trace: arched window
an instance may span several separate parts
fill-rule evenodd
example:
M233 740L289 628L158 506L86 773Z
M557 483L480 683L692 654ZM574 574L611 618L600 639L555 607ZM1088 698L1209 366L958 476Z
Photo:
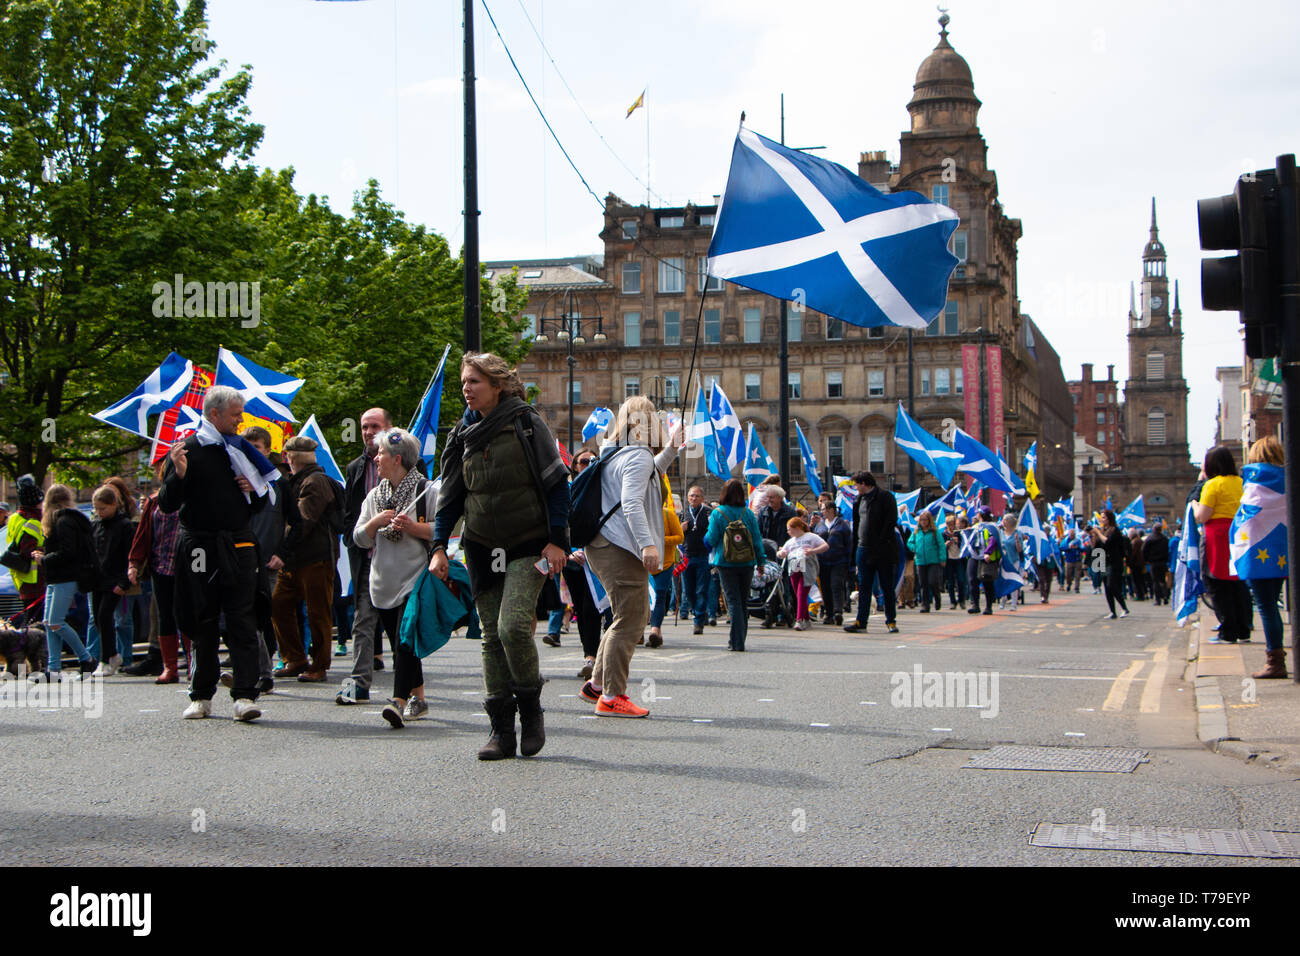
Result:
M1152 408L1147 414L1147 439L1149 445L1162 445L1166 443L1166 427L1165 414L1161 408Z
M1147 373L1146 377L1148 381L1156 381L1165 379L1165 358L1162 352L1157 351L1153 351L1147 354L1146 361Z

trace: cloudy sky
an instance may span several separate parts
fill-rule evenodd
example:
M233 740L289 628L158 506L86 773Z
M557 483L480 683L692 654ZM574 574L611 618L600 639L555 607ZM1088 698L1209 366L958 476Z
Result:
M980 121L1006 213L1023 221L1018 280L1022 311L1032 316L1061 355L1066 378L1078 378L1083 361L1127 377L1126 315L1129 282L1138 280L1154 195L1171 278L1181 280L1192 457L1211 444L1218 398L1214 368L1241 362L1237 316L1200 310L1196 199L1228 193L1241 170L1271 167L1277 155L1300 148L1300 59L1294 55L1300 7L1288 3L955 1L948 6L950 41L972 66ZM786 97L786 141L855 169L859 152L883 148L895 163L917 68L937 43L937 9L926 2L739 0L658 1L486 0L505 43L497 38L481 1L475 9L482 258L548 257L601 252L602 208L552 141L509 61L508 49L592 193L645 201L660 205L709 202L722 191L739 113L756 132L779 138L781 93ZM253 67L252 112L267 131L257 161L272 168L295 167L299 191L326 195L339 210L371 176L408 218L443 233L458 249L462 230L461 4L452 0L208 0L212 57ZM646 87L646 108L626 119L626 109Z

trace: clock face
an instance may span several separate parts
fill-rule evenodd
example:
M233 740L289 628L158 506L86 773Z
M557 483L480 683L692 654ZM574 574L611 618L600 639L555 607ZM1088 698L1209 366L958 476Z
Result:
M1162 307L1163 303L1162 297L1157 295L1152 297L1150 301L1152 310L1158 310Z

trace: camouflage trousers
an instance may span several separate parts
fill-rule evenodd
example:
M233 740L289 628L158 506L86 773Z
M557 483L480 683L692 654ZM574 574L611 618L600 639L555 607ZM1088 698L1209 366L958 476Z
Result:
M482 630L482 653L485 690L488 697L511 695L511 685L530 688L540 687L541 683L538 654L534 636L537 603L545 578L534 566L539 556L517 558L508 563L504 575L494 587L479 591L474 598Z

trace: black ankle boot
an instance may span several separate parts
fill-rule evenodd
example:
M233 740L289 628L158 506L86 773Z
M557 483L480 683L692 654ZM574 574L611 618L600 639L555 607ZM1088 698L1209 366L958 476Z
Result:
M492 732L488 742L479 750L477 755L479 760L496 760L515 757L517 744L515 729L515 717L516 707L515 700L509 696L488 698L484 702L484 708L491 721Z
M163 664L160 649L151 646L145 658L121 669L121 673L133 676L158 676L162 674Z
M512 687L518 705L520 724L520 752L522 756L530 757L538 753L545 745L545 736L543 712L540 702L541 685L535 688Z

